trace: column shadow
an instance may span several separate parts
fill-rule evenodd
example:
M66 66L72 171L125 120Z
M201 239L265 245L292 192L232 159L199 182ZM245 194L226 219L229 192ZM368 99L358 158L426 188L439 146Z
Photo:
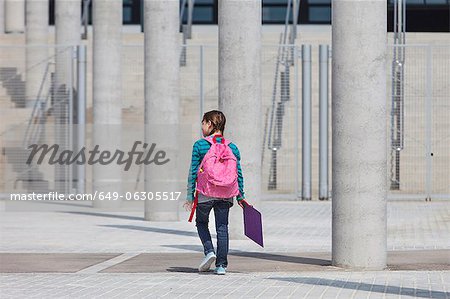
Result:
M83 215L100 217L113 218L119 219L132 220L143 221L144 219L144 217L131 216L123 215L110 214L106 213L92 212L72 211L61 211L61 213L65 213Z
M141 231L159 233L177 235L193 237L197 237L197 232L193 232L180 230L170 229L143 226L129 225L100 225L98 226L124 229L128 229Z
M274 261L289 263L303 264L310 265L327 266L331 266L331 260L309 257L305 257L283 254L270 253L260 252L250 252L238 250L230 250L228 254L230 256L246 257L249 258ZM199 252L203 252L203 247L200 245L161 245L164 247L180 249L191 251Z
M407 287L403 287L387 285L371 284L360 282L355 282L329 279L314 277L271 277L267 279L289 282L293 282L303 284L316 285L355 290L359 290L378 293L417 297L422 298L447 298L450 294L449 292L435 291L424 289Z

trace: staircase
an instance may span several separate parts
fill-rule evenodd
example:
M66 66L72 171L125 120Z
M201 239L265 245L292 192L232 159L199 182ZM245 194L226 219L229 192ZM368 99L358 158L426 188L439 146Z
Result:
M25 108L25 81L23 80L21 75L17 73L17 68L13 67L0 67L0 81L3 87L6 89L11 101L14 103L16 108Z
M36 163L28 164L26 162L32 150L27 148L22 144L27 144L32 135L36 133L36 126L40 126L42 121L39 117L45 117L45 111L41 111L41 105L37 105L34 109L25 105L25 82L19 73L17 67L7 67L0 67L0 81L2 94L1 101L1 113L2 125L0 128L0 136L1 144L0 151L2 164L1 171L1 175L3 179L3 188L13 192L28 192L45 193L49 192L49 181L44 179L44 173ZM28 125L28 130L22 130Z

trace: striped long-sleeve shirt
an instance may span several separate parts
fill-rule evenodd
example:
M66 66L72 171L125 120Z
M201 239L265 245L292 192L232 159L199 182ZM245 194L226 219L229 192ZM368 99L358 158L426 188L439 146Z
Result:
M196 186L197 172L201 162L211 146L209 142L204 139L199 139L194 143L192 151L192 156L188 179L187 190L187 200L192 201L194 200ZM239 150L235 144L231 143L228 145L231 149L237 160L237 166L239 194L236 200L240 200L245 198L244 189L244 183L240 161L240 154ZM216 141L220 142L222 138L218 137Z

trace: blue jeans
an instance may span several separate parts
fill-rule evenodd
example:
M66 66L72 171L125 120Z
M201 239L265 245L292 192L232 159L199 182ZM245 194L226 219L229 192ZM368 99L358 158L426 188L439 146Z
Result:
M196 210L196 225L198 233L204 248L205 255L211 252L214 252L214 250L208 225L209 220L209 216L211 209L214 209L215 221L216 226L217 242L216 267L220 266L227 267L228 263L227 257L229 246L228 223L229 209L233 204L230 202L219 200L212 200L207 202L198 203Z

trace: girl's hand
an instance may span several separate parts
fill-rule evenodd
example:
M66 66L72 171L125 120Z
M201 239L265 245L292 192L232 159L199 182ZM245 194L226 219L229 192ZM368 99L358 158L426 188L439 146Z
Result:
M187 210L185 211L189 211L189 213L192 209L193 205L193 201L190 201L186 200L184 204L183 203L183 207Z
M252 205L248 203L245 199L240 200L238 201L238 205L242 207L243 208L245 208L245 206L252 206Z

